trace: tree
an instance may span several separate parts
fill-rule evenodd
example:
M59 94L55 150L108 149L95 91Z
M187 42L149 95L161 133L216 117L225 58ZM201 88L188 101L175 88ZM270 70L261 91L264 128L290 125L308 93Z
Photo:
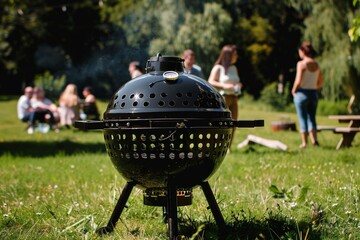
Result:
M322 92L324 98L334 101L345 98L349 98L353 94L360 98L360 84L358 80L360 75L360 46L352 43L348 37L347 32L351 23L350 20L354 18L354 10L348 1L338 1L334 0L328 1L322 0L312 4L310 15L305 19L304 23L306 27L304 30L304 40L308 40L312 42L319 54L318 60L322 68L325 81Z
M211 69L219 54L223 44L226 40L226 36L228 36L231 25L231 19L227 12L217 3L208 3L204 4L204 11L201 13L197 13L193 14L189 12L185 15L185 23L180 28L175 39L176 53L182 53L185 49L190 48L194 50L198 62L200 62L206 74L209 74Z
M231 20L227 12L223 10L220 4L213 3L211 4L206 1L195 0L191 1L173 0L160 1L144 1L139 5L141 6L125 17L125 21L123 25L128 42L135 50L146 50L148 55L152 56L159 52L165 55L177 55L182 56L182 52L188 48L192 48L195 52L197 61L204 69L208 73L213 65L218 55L230 28Z
M268 19L263 18L256 14L255 14L248 18L241 17L236 28L241 29L241 34L240 38L244 48L242 49L243 53L239 56L246 56L248 63L251 67L252 71L252 76L250 82L249 80L250 78L246 75L242 77L242 81L245 85L247 89L255 98L259 97L261 89L268 83L272 81L271 77L272 73L268 72L268 60L274 48L274 44L275 42L273 38L274 30ZM240 65L240 72L245 71L244 65Z
M297 59L297 50L301 36L301 31L303 18L300 12L295 9L288 1L264 0L233 0L231 1L224 1L223 7L231 15L233 23L227 41L234 43L238 46L239 57L238 64L240 76L245 87L245 91L251 94L255 99L259 98L262 90L265 86L282 78L290 85L294 78L294 69Z
M119 69L119 58L116 52L127 44L121 28L109 22L109 10L114 5L129 2L134 5L132 1L115 1L99 2L90 0L76 1L61 0L55 1L35 0L28 3L17 0L0 0L1 23L0 28L0 73L2 77L0 85L0 93L19 93L22 87L33 83L35 75L49 71L56 77L66 74L67 82L76 83L80 89L85 85L92 85L95 89L97 94L102 97L109 97L115 89L120 86L119 79L128 79L127 66ZM129 8L118 8L116 13L122 12L121 16L127 15Z
M44 33L45 26L40 19L38 10L34 11L32 7L38 4L40 2L35 0L31 4L27 4L21 1L11 0L0 0L1 9L0 46L0 76L16 75L18 78L11 78L6 80L2 77L0 85L0 91L6 85L10 83L16 88L20 88L20 86L30 83L31 81L28 76L32 76L36 73L34 63L28 59L36 49L35 44Z

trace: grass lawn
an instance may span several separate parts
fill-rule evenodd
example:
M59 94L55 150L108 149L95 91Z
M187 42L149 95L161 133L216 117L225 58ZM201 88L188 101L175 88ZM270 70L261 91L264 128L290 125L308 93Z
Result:
M232 149L219 169L209 180L211 186L228 226L226 239L360 239L360 175L360 135L356 136L351 148L336 151L335 147L341 136L328 131L319 133L320 147L310 147L299 150L300 136L299 132L283 131L272 132L270 122L285 118L297 122L296 113L273 112L258 104L247 100L240 100L240 119L265 119L265 127L253 129L237 129ZM25 124L18 120L16 114L16 99L1 97L0 102L0 239L101 239L95 232L96 228L106 224L109 218L125 182L113 166L106 153L102 131L80 131L76 129L63 129L60 133L50 132L46 134L38 133L29 136L25 130ZM167 225L162 221L162 208L143 205L142 190L135 189L132 193L114 232L102 239L167 239ZM194 188L192 205L179 208L180 233L183 239L218 239L217 227L204 196L200 188ZM248 134L281 141L289 147L287 151L274 150L260 145L252 145L237 150L236 145L246 138ZM339 125L334 120L330 120L325 116L318 116L318 125ZM105 111L106 101L99 105Z

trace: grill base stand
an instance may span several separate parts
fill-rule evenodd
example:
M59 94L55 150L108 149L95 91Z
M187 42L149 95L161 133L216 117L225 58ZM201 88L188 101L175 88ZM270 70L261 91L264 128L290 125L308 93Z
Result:
M169 182L167 189L168 191L167 198L167 202L165 208L165 221L168 225L169 240L173 240L177 238L178 234L177 202L176 204L177 196L177 191L176 186ZM98 228L95 232L101 235L105 235L111 233L114 229L116 224L119 219L122 212L130 195L132 190L136 184L133 182L127 182L114 209L110 218L106 226ZM225 230L226 224L219 207L217 203L214 195L208 182L206 181L200 184L216 222L220 230Z
M115 226L122 212L126 205L126 203L130 195L133 188L136 184L133 182L127 182L124 188L116 205L109 220L107 225L96 230L97 234L104 235L113 232Z

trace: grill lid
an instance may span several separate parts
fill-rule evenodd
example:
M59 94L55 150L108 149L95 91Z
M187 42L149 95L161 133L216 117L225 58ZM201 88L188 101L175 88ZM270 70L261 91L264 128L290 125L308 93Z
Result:
M153 118L175 118L179 117L184 118L230 118L230 111L228 110L222 97L214 87L205 80L193 75L189 74L183 72L183 59L171 56L161 56L159 53L156 57L152 57L148 60L146 70L148 73L130 81L121 87L113 96L104 115L104 120L109 119L120 119Z

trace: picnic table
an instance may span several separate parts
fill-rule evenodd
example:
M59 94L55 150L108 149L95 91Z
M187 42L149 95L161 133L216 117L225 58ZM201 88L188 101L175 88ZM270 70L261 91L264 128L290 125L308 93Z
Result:
M337 121L340 123L347 123L349 124L345 127L335 127L332 129L335 134L342 134L342 137L338 143L336 148L337 150L341 148L347 147L351 147L352 142L357 132L360 132L360 115L328 115L329 119L339 120Z

